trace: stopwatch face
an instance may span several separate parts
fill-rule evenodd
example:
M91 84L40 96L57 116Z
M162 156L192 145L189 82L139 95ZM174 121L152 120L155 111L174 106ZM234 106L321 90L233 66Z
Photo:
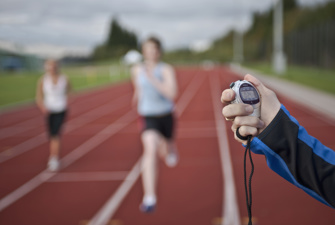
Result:
M255 88L251 85L247 83L243 83L240 87L239 91L240 95L240 96L242 100L245 104L255 104L259 103L260 99L258 94Z

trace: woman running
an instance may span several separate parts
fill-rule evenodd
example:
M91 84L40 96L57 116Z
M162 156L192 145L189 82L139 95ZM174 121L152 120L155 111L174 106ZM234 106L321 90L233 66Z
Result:
M157 200L156 191L157 176L158 174L157 160L158 156L164 157L167 166L172 167L176 166L178 159L177 151L175 145L173 132L174 124L173 112L174 108L174 100L177 95L177 85L174 71L171 66L160 61L162 50L160 41L154 37L149 37L142 45L142 52L144 60L143 64L134 65L131 71L134 88L134 92L133 103L137 103L138 114L142 117L144 123L141 136L144 150L142 165L142 180L144 192L143 200L140 209L143 212L152 212L155 208Z
M59 156L61 144L60 137L60 132L66 115L67 107L67 96L70 91L71 87L70 83L65 75L60 74L57 61L51 60L47 60L44 65L46 73L39 79L36 92L36 101L39 108L46 117L47 121L48 129L50 140L50 154L48 164L48 169L53 172L58 170L60 166L59 161Z

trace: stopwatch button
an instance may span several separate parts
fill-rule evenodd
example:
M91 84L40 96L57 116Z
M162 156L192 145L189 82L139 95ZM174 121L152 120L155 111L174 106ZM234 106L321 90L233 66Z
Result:
M230 84L230 88L233 88L235 84L235 82L233 82Z

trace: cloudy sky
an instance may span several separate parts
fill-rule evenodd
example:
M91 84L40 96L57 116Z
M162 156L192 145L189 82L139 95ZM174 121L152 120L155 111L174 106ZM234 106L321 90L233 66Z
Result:
M24 45L30 45L43 44L70 47L74 47L85 50L89 50L105 40L111 18L117 16L121 24L134 32L142 39L151 34L155 34L163 40L164 45L168 49L189 45L200 40L211 40L223 34L232 28L244 30L250 25L252 12L267 10L273 4L274 0L0 0L0 40L13 42ZM307 5L324 2L328 0L299 0L300 4Z

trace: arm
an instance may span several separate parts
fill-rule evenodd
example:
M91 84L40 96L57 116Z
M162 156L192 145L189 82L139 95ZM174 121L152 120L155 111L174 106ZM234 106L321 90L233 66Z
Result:
M69 79L67 78L69 77L66 77L67 85L66 89L68 97L69 95L73 90L72 85Z
M66 96L68 99L68 103L69 105L73 104L76 100L76 98L77 97L73 96L72 92L73 94L73 90L72 85L68 77L66 76L65 75L66 81Z
M138 71L139 73L139 67L138 65L134 65L131 69L131 77L133 86L134 94L133 92L132 105L135 106L136 106L138 99L138 90L136 82Z
M149 78L150 82L156 87L159 92L167 98L173 101L176 98L177 94L177 85L175 73L172 67L168 65L164 67L162 72L163 74L163 81L160 81L151 76Z
M297 120L291 116L283 105L280 110L269 126L252 141L251 146L251 150L255 153L265 155L269 167L278 174L316 199L329 206L335 207L335 152L324 145L314 137L310 136L304 128L300 126Z
M251 150L255 153L265 155L269 167L278 174L310 195L328 206L335 207L335 152L323 145L316 139L308 134L304 128L299 124L279 102L275 94L254 77L248 75L244 78L253 83L261 94L261 120L256 117L247 116L253 112L247 110L249 106L242 104L233 104L225 106L222 112L225 117L234 119L232 127L233 132L236 132L237 127L240 127L240 134L244 136L253 135L254 137L251 143ZM234 99L234 91L227 89L222 94L221 101L228 103ZM245 144L245 142L239 139L235 135L235 139Z
M45 114L47 113L47 110L45 106L44 107L43 97L44 99L43 90L43 78L41 78L38 80L36 91L36 95L35 100L38 107L44 115Z

